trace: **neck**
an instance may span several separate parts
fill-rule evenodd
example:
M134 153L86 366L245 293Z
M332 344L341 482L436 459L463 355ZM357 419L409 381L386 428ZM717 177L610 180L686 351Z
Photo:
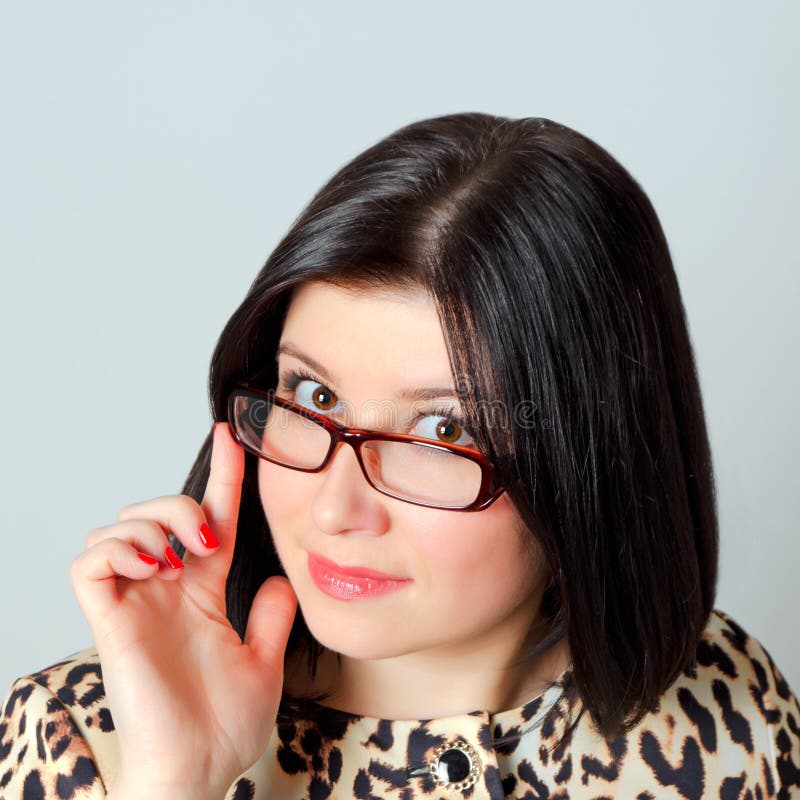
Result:
M479 709L494 713L520 706L541 694L563 671L570 661L567 641L563 640L533 659L519 665L509 666L516 658L534 648L547 632L547 621L539 617L532 625L530 612L520 609L503 623L464 643L448 644L383 659L354 659L342 654L340 670L334 651L323 650L315 679L298 682L295 677L305 673L305 658L287 667L286 674L293 676L292 691L333 691L332 695L321 702L326 706L360 715L385 719L428 719L459 715Z

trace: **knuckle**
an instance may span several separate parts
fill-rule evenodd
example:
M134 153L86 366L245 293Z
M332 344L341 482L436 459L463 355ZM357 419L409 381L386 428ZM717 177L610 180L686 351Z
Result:
M235 515L218 514L215 518L216 528L221 530L236 531L238 527L239 518Z
M228 488L234 488L241 487L241 480L230 476L228 472L222 467L218 466L211 466L209 472L208 484Z
M85 534L84 544L86 548L92 547L100 541L108 537L110 530L115 527L112 525L106 525L91 529Z
M85 547L89 549L106 540L113 537L114 533L119 533L119 523L91 529L85 536Z
M199 503L193 498L187 495L179 494L174 497L176 503L182 512L189 516L195 517L201 510Z
M70 578L73 583L76 583L82 571L84 563L84 553L81 553L72 559L69 566L69 570Z
M158 502L164 500L164 497L158 497L145 500L124 505L118 510L117 517L117 521L125 521L136 518L143 514L146 516L156 507Z
M78 560L79 556L72 559L69 565L69 573L71 578L74 579L78 568Z
M275 621L281 623L286 624L290 622L294 616L294 612L289 609L285 604L275 601L264 601L261 605L270 618Z

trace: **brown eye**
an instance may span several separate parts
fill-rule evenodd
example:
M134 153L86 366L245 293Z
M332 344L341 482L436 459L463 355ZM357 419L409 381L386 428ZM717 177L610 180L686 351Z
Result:
M460 417L456 415L452 409L443 408L431 411L418 413L413 422L413 431L414 435L436 442L466 446L473 446L473 439L465 427Z
M462 429L455 420L445 419L436 426L436 431L437 437L447 444L455 444L462 434Z
M316 412L329 412L337 403L336 395L324 384L314 378L299 373L291 372L284 381L286 389L296 403Z
M327 411L336 404L335 396L328 388L321 384L317 388L312 391L310 396L312 401L320 410Z

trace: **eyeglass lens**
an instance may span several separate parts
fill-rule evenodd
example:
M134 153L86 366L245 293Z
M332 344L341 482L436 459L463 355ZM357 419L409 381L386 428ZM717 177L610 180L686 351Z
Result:
M426 504L453 507L467 506L477 498L481 486L482 472L478 463L457 453L415 443L373 440L363 444L361 452L365 467L374 484L396 497ZM241 438L250 448L287 467L314 469L321 465L330 447L331 435L324 427L297 413L270 402L265 398L237 392L234 399L232 423Z

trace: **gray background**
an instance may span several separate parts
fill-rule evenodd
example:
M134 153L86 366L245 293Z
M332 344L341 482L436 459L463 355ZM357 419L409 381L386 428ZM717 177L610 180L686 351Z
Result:
M525 2L283 3L67 3L4 0L0 9L0 201L2 394L2 636L0 694L14 679L93 643L69 581L69 567L90 528L112 523L120 506L179 490L211 421L206 394L207 366L216 339L264 260L311 194L344 162L397 127L423 117L470 110L513 116L544 116L572 126L610 150L641 182L660 215L675 260L699 367L717 476L722 542L717 603L766 646L796 692L800 690L798 558L798 289L800 6L797 2Z

